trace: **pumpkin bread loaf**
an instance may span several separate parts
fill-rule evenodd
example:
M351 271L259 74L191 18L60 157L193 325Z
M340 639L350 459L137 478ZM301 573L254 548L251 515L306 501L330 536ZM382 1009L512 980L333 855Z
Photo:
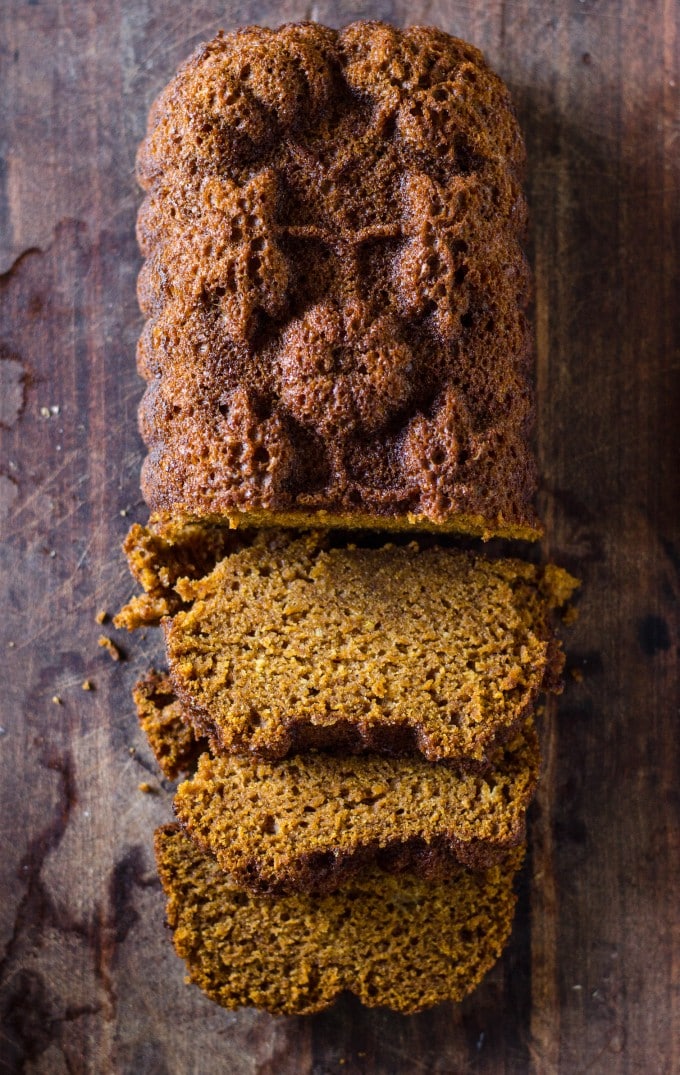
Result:
M313 747L421 753L430 760L459 759L486 763L492 750L530 716L540 689L556 689L563 658L550 626L550 609L568 599L576 581L556 567L541 568L515 560L494 561L458 550L404 546L326 548L320 535L308 534L294 540L266 539L266 531L250 546L224 558L209 575L195 582L180 580L176 589L191 606L164 621L170 672L176 692L198 733L209 736L216 752L251 753L272 759Z
M498 862L525 837L525 812L538 780L539 750L534 728L529 724L509 746L498 750L494 767L486 775L458 774L447 765L431 764L420 757L384 758L368 755L346 758L313 753L275 762L232 756L213 757L203 753L194 777L180 785L175 800L175 813L190 837L245 889L273 895L297 891L328 892L373 861L390 872L412 871L425 878L449 873L457 861L477 870Z
M444 764L430 764L419 757L383 758L378 756L342 757L314 752L271 763L244 756L210 756L205 740L197 741L181 715L168 675L151 671L136 685L134 695L140 720L163 774L173 780L181 771L195 773L178 788L174 803L176 815L191 838L212 855L237 883L254 892L273 894L300 889L311 892L331 891L369 862L396 873L408 869L434 878L458 861L474 869L497 863L525 834L525 810L536 786L540 761L538 743L532 721L508 744L495 752L492 766L485 774L459 773Z
M195 52L155 102L138 159L138 178L147 194L139 215L138 238L146 261L139 280L139 302L148 319L138 347L138 368L148 384L140 410L140 428L148 449L141 486L150 508L171 525L181 516L250 525L417 527L535 540L541 529L531 504L535 486L535 464L529 442L533 418L532 345L526 314L531 279L521 245L527 221L521 184L525 152L507 90L474 47L433 28L399 29L376 22L357 22L338 32L313 23L223 32Z
M229 1009L252 1005L272 1013L307 1014L327 1008L342 991L351 991L368 1007L383 1006L408 1014L443 1001L458 1001L471 992L498 958L510 932L515 903L512 880L521 862L523 850L516 847L502 864L477 873L458 866L448 878L432 884L410 873L395 876L376 870L362 873L337 892L321 897L297 894L273 898L244 893L210 856L200 851L177 826L166 826L156 831L156 858L167 901L167 919L178 955L185 961L190 979L213 1000Z
M156 830L155 849L173 940L193 982L223 1007L256 1006L272 1013L301 1014L324 1010L345 990L366 1004L408 1013L468 995L498 958L509 935L515 903L513 879L522 862L526 809L538 779L539 753L533 717L541 690L559 690L563 659L551 619L578 583L562 570L455 550L456 535L534 540L543 533L534 509L532 337L526 314L532 282L522 247L528 217L521 187L525 151L507 90L475 48L436 29L357 22L339 32L308 21L274 30L253 26L219 35L195 51L154 103L138 158L138 179L146 193L136 231L144 259L137 292L146 321L136 356L146 387L138 419L147 450L141 488L152 514L148 527L133 526L124 549L142 591L115 617L117 627L163 625L170 674L150 672L134 689L139 719L165 777L192 772L175 794L176 824ZM409 531L432 531L411 545Z

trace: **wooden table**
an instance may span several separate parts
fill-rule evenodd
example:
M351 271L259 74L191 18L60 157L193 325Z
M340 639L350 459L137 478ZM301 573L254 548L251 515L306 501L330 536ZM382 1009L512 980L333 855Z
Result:
M168 1L4 0L0 13L1 138L0 219L0 508L2 531L1 699L2 829L0 1071L40 1073L292 1075L447 1073L672 1073L680 1071L680 910L677 651L678 646L680 339L678 282L680 139L680 8L670 0L407 0L344 3ZM432 22L479 45L512 87L528 142L535 270L542 508L549 535L543 551L584 579L579 620L569 637L570 667L566 692L547 722L545 780L531 818L531 847L511 949L467 1002L407 1018L341 1001L329 1013L306 1019L274 1019L256 1012L226 1013L187 985L163 927L163 902L152 861L151 830L170 815L170 788L160 783L133 716L129 688L157 654L158 638L122 640L130 660L116 665L98 645L97 610L114 611L133 589L118 547L131 520L146 517L137 487L142 450L134 421L141 388L133 367L141 321L135 298L136 273L134 156L153 97L194 45L223 26L311 17L337 25L363 15L401 23Z

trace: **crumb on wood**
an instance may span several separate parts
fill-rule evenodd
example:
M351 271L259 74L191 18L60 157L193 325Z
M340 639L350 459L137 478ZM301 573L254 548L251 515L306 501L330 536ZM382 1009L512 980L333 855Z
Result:
M139 791L145 794L151 794L155 793L157 789L151 783L144 781L138 784L138 789Z
M128 748L128 753L131 757L135 755L136 753L136 749L133 745Z
M95 688L94 682L89 679L85 679L81 684L82 690L87 691L93 691Z
M573 680L579 683L583 682L584 676L582 669L575 667L570 669L570 674Z
M98 645L106 650L113 661L120 662L123 658L123 653L113 640L107 636L101 635L98 640Z
M62 701L61 697L55 694L52 698L51 700L53 704L58 705L62 705Z
M100 625L102 625L108 621L109 617L107 610L101 609L96 612L95 618L95 622Z

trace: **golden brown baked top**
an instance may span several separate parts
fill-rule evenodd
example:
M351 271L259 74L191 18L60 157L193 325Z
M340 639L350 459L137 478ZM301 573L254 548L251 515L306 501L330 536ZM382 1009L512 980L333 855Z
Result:
M139 415L149 454L143 469L144 496L155 511L282 523L311 522L324 510L327 525L410 521L478 533L535 538L538 524L531 508L535 464L527 442L532 410L530 334L524 317L530 278L520 244L527 218L519 180L525 152L506 89L475 48L436 29L363 22L339 32L311 23L222 33L195 53L155 102L137 168L147 196L139 215L138 235L146 263L139 279L139 299L148 320L138 350L139 369L149 383Z
M419 757L387 758L368 755L345 758L312 753L270 763L247 757L202 755L195 776L180 785L175 798L175 813L189 835L239 884L251 891L272 894L299 891L331 892L370 862L392 872L412 871L421 876L435 877L451 870L456 861L475 869L501 862L508 849L525 838L525 812L538 780L539 746L531 723L506 749L499 749L488 774L458 774L448 765L432 764Z
M271 759L312 746L422 752L428 759L461 758L484 761L492 747L530 714L541 687L553 687L563 659L549 622L549 612L576 584L567 573L514 560L495 561L458 550L404 546L324 548L321 536L312 534L290 540L284 535L262 533L253 545L224 558L208 576L194 582L180 580L176 588L191 607L164 621L169 668L177 694L198 730L210 736L218 752L252 752Z
M520 847L511 852L504 863L477 874L458 867L450 878L432 885L408 873L397 877L377 871L363 873L337 892L323 897L293 895L277 898L251 896L239 890L213 859L201 852L175 825L157 829L155 845L158 869L167 898L167 918L176 951L184 959L190 977L211 999L229 1009L252 1005L273 1013L306 1014L327 1008L343 990L350 990L367 1006L383 1006L408 1014L445 1000L460 1000L472 990L499 956L510 932L515 903L512 882L524 854Z

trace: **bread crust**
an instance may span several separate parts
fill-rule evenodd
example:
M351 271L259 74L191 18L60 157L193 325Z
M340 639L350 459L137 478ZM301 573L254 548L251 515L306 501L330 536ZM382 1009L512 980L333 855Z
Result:
M395 29L378 22L357 22L339 32L310 23L223 33L197 50L155 102L138 159L138 177L147 194L139 215L138 237L146 262L139 278L139 301L148 321L139 343L138 366L148 385L140 409L140 428L149 450L142 474L142 490L152 510L176 517L228 519L233 524L425 527L534 539L541 529L532 507L536 469L530 445L533 408L531 333L526 318L531 279L521 246L527 211L521 188L524 148L507 90L474 47L432 28Z

